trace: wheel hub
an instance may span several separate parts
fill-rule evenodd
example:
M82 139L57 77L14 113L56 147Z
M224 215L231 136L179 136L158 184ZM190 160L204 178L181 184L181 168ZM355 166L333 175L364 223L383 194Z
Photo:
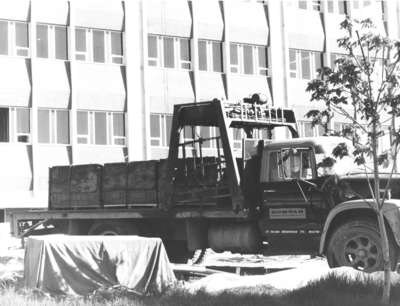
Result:
M360 249L362 250L358 250L357 256L361 258L365 258L367 255L367 251L364 249Z
M378 262L378 258L379 254L377 245L372 240L367 237L363 236L357 236L353 237L347 241L345 249L345 256L349 264L356 269L366 271L371 271L375 269Z

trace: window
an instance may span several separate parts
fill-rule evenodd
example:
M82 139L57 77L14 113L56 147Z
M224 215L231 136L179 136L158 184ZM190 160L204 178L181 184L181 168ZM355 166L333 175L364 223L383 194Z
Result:
M36 28L36 52L37 57L44 58L51 58L56 59L67 60L67 28L63 26L48 25L42 24L38 24Z
M204 71L219 72L223 72L222 63L222 43L217 41L213 41L199 40L198 44L199 62L199 70Z
M69 114L68 110L60 110L38 109L38 143L65 144L69 144Z
M269 155L269 181L282 181L286 179L296 178L300 179L310 179L313 177L312 170L312 151L307 148L295 148L291 149L284 149L280 151L272 152Z
M321 1L319 0L315 0L307 1L302 0L298 1L298 8L303 9L308 9L318 11L322 10L321 9Z
M78 144L112 145L126 145L125 126L125 120L124 113L120 112L111 112L89 111L77 111L77 140Z
M191 53L190 40L185 38L162 36L148 35L148 65L150 66L170 68L175 68L187 70L191 70Z
M243 129L238 128L234 128L232 129L233 137L233 145L234 149L240 149L242 146L242 138L244 138L244 134L242 130Z
M268 76L268 58L267 47L263 46L247 45L231 43L230 48L230 68L232 73L239 73L253 75L255 74Z
M171 129L172 119L172 115L166 114L150 114L150 142L151 146L162 147L169 147Z
M364 1L354 0L352 1L353 7L353 9L358 10L356 9L361 9L371 5L371 1Z
M324 136L325 132L323 126L319 125L312 127L312 125L311 121L299 121L298 124L299 129L299 133L301 136L302 137L311 137Z
M322 67L322 53L318 52L309 51L305 50L289 49L289 73L291 78L307 79L311 79L316 78L318 74L317 70Z
M339 0L338 3L338 13L341 14L347 14L347 1L345 0Z
M104 63L105 61L105 35L104 31L98 30L94 30L92 31L93 35L92 37L93 51L93 61L96 62Z
M328 13L332 13L343 14L343 15L347 14L347 0L341 0L337 1L331 0L327 0L327 9Z
M95 29L81 28L75 28L75 58L76 60L100 63L106 63L123 64L124 60L123 51L123 34L119 31L112 31Z
M28 23L24 22L10 21L4 20L0 20L0 54L14 56L29 57L29 36Z
M18 56L22 56L26 57L29 56L29 37L28 24L24 22L15 22L15 42L16 40L15 54Z
M30 113L30 109L26 108L16 108L12 107L10 108L0 108L0 142L13 142L30 143L30 135L31 131L30 126L31 122Z

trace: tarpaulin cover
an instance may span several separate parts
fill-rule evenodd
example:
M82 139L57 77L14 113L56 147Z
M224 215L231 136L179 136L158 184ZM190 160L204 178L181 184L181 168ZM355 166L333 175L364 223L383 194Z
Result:
M109 287L120 285L128 288L140 294L146 294L150 292L162 292L176 281L175 277L162 242L160 238L148 238L136 236L82 236L48 235L42 236L29 237L26 244L24 268L25 285L30 288L36 288L52 294L73 295L86 295L101 287Z

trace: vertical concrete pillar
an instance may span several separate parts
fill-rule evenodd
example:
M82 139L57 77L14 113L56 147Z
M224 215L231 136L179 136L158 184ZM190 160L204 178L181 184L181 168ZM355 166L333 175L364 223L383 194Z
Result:
M69 9L68 32L68 42L69 40L68 49L68 56L70 63L69 75L70 81L70 109L69 113L70 117L70 133L71 155L71 164L74 164L76 162L78 153L77 148L77 111L75 83L76 83L76 78L74 78L76 68L75 53L75 38L74 5L74 1L69 1Z
M129 161L146 159L150 158L150 138L149 123L150 119L149 108L149 99L146 90L147 44L146 1L138 0L125 1L125 50L126 69L127 119L126 128L128 152L128 157Z
M198 52L198 38L199 40L198 31L198 13L197 4L199 0L191 0L192 16L192 26L191 49L191 57L194 88L194 92L195 102L200 102L200 97L199 93L201 89L201 85L199 81L199 65L198 61L199 57Z
M38 156L37 152L38 140L38 131L37 127L38 123L37 91L37 79L35 76L35 71L40 68L37 63L36 52L36 16L35 5L38 0L31 0L30 12L29 29L29 43L31 58L30 64L31 91L31 127L30 125L31 130L32 162L33 194L35 196L37 196L39 186L38 182L39 178L38 167Z
M224 31L224 35L223 33L224 38L222 43L223 53L223 70L225 74L225 87L226 95L227 99L231 99L232 97L230 86L230 82L231 74L230 67L229 62L230 64L230 37L229 33L230 25L230 19L229 10L230 2L229 0L225 0L220 2L220 5L224 6L222 12L223 10Z

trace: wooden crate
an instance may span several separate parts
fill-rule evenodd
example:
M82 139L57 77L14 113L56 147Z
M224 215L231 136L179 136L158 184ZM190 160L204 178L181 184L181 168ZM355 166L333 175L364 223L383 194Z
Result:
M77 165L71 167L70 196L71 208L96 208L101 207L101 186L102 166L97 164L90 164L86 165Z
M130 162L128 168L128 190L134 189L135 190L149 190L157 188L157 168L158 160L149 160L147 161L140 161Z
M128 163L109 163L103 165L102 182L102 201L104 206L126 206L127 202L127 193L128 171Z
M50 168L49 173L49 209L66 209L70 208L70 186L71 166L56 166Z

